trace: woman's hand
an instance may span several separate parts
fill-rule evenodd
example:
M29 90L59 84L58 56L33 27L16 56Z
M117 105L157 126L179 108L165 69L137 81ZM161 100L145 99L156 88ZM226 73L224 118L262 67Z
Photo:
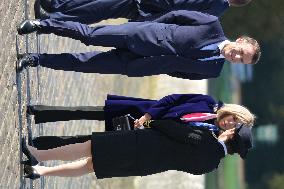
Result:
M228 130L227 130L223 132L219 135L218 140L225 142L229 139L232 139L234 136L235 132L235 128L233 128Z
M139 128L144 125L143 124L143 123L150 120L151 119L151 115L147 113L146 114L138 119L137 118L134 122L134 128Z

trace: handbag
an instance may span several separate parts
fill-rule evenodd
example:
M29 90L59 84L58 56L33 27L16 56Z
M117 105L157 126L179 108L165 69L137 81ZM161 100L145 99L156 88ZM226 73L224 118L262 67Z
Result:
M127 115L115 117L112 119L112 123L113 125L114 131L131 130L132 130L131 125L130 127L130 122L132 119L132 122L136 119L134 118L129 114L127 114Z

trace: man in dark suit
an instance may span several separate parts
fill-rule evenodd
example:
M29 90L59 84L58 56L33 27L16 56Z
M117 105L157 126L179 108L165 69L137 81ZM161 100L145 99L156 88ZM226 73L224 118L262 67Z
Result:
M129 19L133 21L140 21L151 20L154 18L171 11L178 10L184 10L204 12L218 17L222 15L226 9L227 9L231 6L239 7L247 4L252 0L107 0L59 0L37 0L35 4L35 14L36 18L46 19L47 18L65 21L73 21L88 24L99 22L99 21L111 18L119 18L121 17Z
M93 45L109 47L114 47L117 49L106 52L95 52L71 54L30 54L23 57L18 63L18 71L20 71L28 66L35 66L39 65L58 70L72 71L90 73L113 74L122 74L131 77L138 77L162 74L167 74L174 77L189 79L204 79L218 77L222 69L225 59L234 63L253 64L257 62L260 56L260 49L258 43L253 39L246 37L242 37L233 42L228 41L224 34L220 23L217 17L199 12L180 10L168 13L158 18L153 22L132 22L120 25L109 25L97 26L93 28L86 25L69 21L45 20L38 21L30 20L24 21L18 28L18 34L27 34L36 31L47 34L52 33L57 35L64 36L79 40L87 45Z

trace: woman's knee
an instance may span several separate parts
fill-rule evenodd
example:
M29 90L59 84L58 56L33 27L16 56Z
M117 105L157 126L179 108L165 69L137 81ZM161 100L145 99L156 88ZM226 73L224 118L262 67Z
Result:
M91 157L92 156L91 149L91 140L89 140L85 142L84 141L83 146L84 146L83 151L85 157Z
M89 171L90 172L94 172L94 168L93 164L92 157L88 157L87 159L86 157L86 166Z

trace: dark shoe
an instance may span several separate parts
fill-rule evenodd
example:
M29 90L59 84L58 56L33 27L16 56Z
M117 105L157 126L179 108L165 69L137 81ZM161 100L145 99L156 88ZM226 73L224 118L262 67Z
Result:
M51 1L53 0L40 0L40 4L43 9L49 12L54 12L52 10L52 6Z
M26 55L22 55L18 56L23 58L18 59L16 63L16 70L17 72L21 72L24 69L28 67L36 67L37 65L37 64L29 54L24 54Z
M39 20L26 20L22 22L17 28L18 33L19 35L28 34L36 31L40 31L38 30L42 27L40 27L40 23Z
M33 105L28 105L27 108L26 113L29 115L34 115L34 110L35 112L34 107Z
M31 153L28 149L26 143L25 138L23 138L22 141L22 151L26 156L28 159L27 161L20 162L23 164L33 166L38 164L39 163L38 161Z
M40 175L33 167L29 165L25 165L24 168L24 173L25 173L24 177L27 178L34 180L40 178Z
M49 19L50 17L48 12L46 10L48 9L46 9L41 6L41 2L40 0L36 0L35 5L34 3L34 8L35 18L38 19Z

